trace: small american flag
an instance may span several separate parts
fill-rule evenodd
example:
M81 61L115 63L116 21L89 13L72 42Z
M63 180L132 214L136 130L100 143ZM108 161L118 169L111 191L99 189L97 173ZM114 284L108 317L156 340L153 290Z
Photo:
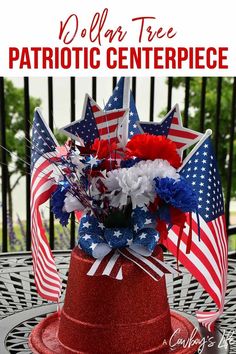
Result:
M181 168L180 173L191 185L198 196L198 214L192 214L192 218L188 218L179 245L179 252L178 249L178 228L174 227L170 230L165 245L174 255L179 257L180 262L184 265L199 282L216 303L218 310L209 312L198 312L197 317L199 321L211 331L214 327L214 323L223 311L227 280L227 236L225 224L224 207L221 184L216 162L211 142L208 133L204 137L185 160ZM192 240L190 253L186 253L186 246L188 242L188 233L192 226ZM200 230L198 228L198 219L200 223ZM200 241L198 235L198 231L200 232Z
M200 140L203 134L189 129L182 126L182 120L178 104L176 105L167 114L161 122L155 122L157 123L149 122L140 122L137 124L141 127L142 132L147 133L154 135L162 135L166 136L170 140L174 141L181 156L183 151Z
M40 296L45 299L51 301L58 301L61 290L61 282L58 274L53 256L51 252L43 226L39 208L42 204L48 200L55 187L51 175L55 171L55 166L53 162L56 158L56 148L58 145L52 133L44 121L38 108L35 112L32 133L31 169L31 226L33 266L36 287Z
M129 108L128 118L126 117L127 122L126 123L127 126L122 127L128 131L123 130L127 137L124 137L124 143L126 143L126 139L131 139L135 135L140 133L140 129L137 123L139 120L139 118L134 99L131 91L130 90L130 78L121 77L116 86L114 90L112 95L108 101L105 107L105 111L109 111L115 109L125 108Z
M70 124L60 129L60 131L75 140L81 142L81 138L84 144L92 143L96 138L98 138L112 142L119 142L118 131L118 127L121 123L126 115L127 111L126 109L116 109L109 112L103 111L95 101L87 94L86 94L83 111L81 119Z

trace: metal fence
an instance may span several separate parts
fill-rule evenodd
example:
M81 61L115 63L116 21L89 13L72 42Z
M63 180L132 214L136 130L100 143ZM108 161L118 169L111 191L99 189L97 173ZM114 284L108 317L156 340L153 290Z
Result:
M29 78L24 77L24 111L25 125L24 127L26 140L25 147L26 175L25 197L26 199L26 249L30 250L31 241L30 228L30 145L26 142L30 140L30 107L29 84ZM232 184L233 172L234 138L236 122L236 78L234 78L232 84L232 95L230 113L231 117L228 160L227 185L225 196L226 217L228 230L228 235L236 234L236 225L229 225L229 210ZM8 236L7 213L7 152L1 147L2 192L2 252L8 252ZM214 121L215 128L214 141L215 150L217 155L219 140L220 119L222 88L222 77L217 78L216 97L216 105ZM6 147L6 117L5 106L4 83L4 78L0 76L0 130L1 134L0 139L2 147ZM205 126L205 112L207 85L207 78L203 76L201 84L200 117L199 125L200 129L203 133ZM190 93L191 78L185 77L185 92L183 122L184 126L188 127L189 117ZM53 131L53 78L49 77L47 82L48 92L48 103L49 125ZM76 103L75 101L76 81L75 77L70 77L70 118L71 122L75 120L75 115ZM154 106L156 94L155 89L155 78L150 76L150 84L149 117L151 122L154 118ZM166 79L168 85L166 105L169 111L172 104L173 78L170 77ZM54 249L55 238L54 231L54 221L53 214L50 212L49 229L50 248ZM70 247L73 248L75 241L75 220L72 216L70 228ZM97 78L91 78L92 92L92 96L96 101L97 91ZM136 86L137 80L134 76L132 79L132 89L135 100L136 94ZM112 77L113 89L117 82L117 78Z

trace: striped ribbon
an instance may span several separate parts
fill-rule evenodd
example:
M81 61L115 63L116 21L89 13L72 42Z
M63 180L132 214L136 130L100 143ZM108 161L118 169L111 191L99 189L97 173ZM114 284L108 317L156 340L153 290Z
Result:
M90 269L87 275L92 276L97 276L106 275L118 280L122 280L123 278L122 266L124 262L125 258L127 259L136 265L152 278L153 280L157 281L165 275L163 274L179 274L178 270L162 261L153 256L145 257L127 247L127 248L117 250L111 252L104 257L100 259L96 259Z

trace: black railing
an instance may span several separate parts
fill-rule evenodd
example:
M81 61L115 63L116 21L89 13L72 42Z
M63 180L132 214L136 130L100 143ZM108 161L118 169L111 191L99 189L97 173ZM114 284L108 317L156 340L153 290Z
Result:
M6 152L3 148L1 151L1 158L2 180L2 251L5 252L8 250L7 234L7 178L7 157ZM4 84L4 80L1 76L0 81L0 124L1 140L1 144L2 146L6 146L6 128L5 109L5 105Z
M25 136L25 155L26 167L25 165L26 171L26 187L25 185L26 191L26 236L27 234L26 243L26 250L30 249L31 245L30 221L31 219L30 198L30 160L31 148L29 143L30 139L30 109L29 88L29 80L28 78L24 78L24 105L25 111L24 109L25 120L24 124Z
M26 172L26 183L25 187L26 195L26 249L30 250L31 239L30 234L30 127L30 107L29 84L29 78L24 78L24 110L25 150ZM229 220L229 210L233 177L233 167L234 145L236 121L236 77L232 84L232 100L230 112L231 117L229 137L229 143L227 173L227 185L225 195L226 218L228 230L228 235L236 235L236 225L230 225ZM8 251L7 194L7 175L8 171L7 166L7 152L2 148L0 149L1 165L1 188L2 200L1 204L2 218L2 252ZM221 104L223 79L219 77L216 84L216 95L214 123L214 144L216 155L218 155L219 147ZM2 147L6 147L6 121L4 83L4 78L0 77L0 139ZM203 76L201 85L200 104L199 130L204 132L205 126L205 111L206 113L207 87L208 79ZM186 128L189 124L189 118L190 96L191 78L187 77L184 80L185 85L183 119L183 123ZM52 131L54 127L53 100L53 78L49 77L47 82L48 92L48 105L49 125ZM70 121L75 121L76 101L75 103L76 91L76 78L70 77ZM150 121L154 121L154 110L155 100L158 94L155 90L155 78L151 76L150 81L149 117ZM169 111L172 105L173 84L174 78L170 77L167 80L167 99L166 107ZM55 244L54 225L54 217L50 212L49 223L49 235L50 245L53 250ZM70 229L70 241L69 246L73 248L75 241L75 219L72 215ZM97 95L97 77L91 78L91 86L92 96L96 101ZM132 79L132 89L134 97L136 99L137 80L134 76ZM111 78L113 89L117 82L117 77Z

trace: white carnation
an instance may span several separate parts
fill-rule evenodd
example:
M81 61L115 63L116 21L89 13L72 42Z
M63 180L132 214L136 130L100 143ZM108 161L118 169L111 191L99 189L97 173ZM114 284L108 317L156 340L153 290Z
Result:
M69 193L67 193L64 202L64 210L69 213L76 210L79 211L85 210L84 209L84 207L80 202L77 197L76 197Z
M149 160L140 162L130 168L124 168L113 170L108 172L104 183L110 193L107 195L110 200L111 206L116 207L121 207L127 204L128 198L131 198L133 207L146 205L153 201L155 197L155 191L153 179L156 177L162 178L167 177L172 178L176 180L179 179L179 175L174 167L173 167L165 160L157 159L153 161Z

